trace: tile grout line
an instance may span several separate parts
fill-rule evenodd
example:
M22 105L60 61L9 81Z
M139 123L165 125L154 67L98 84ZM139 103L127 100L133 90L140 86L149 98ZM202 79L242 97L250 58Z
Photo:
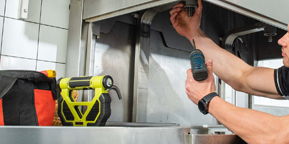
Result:
M5 20L6 12L6 8L7 0L5 0L4 14L3 18L2 33L1 34L2 38L1 36L0 49L0 71L1 69L1 62L2 54L3 44L4 30Z
M39 23L31 21L26 21L14 18L10 17L4 17L6 18L15 20L29 23L38 24L45 26L56 28L64 30L68 30L68 28L64 28L56 26L45 24L43 24L39 22ZM1 17L1 16L0 15L0 17Z
M61 64L67 64L64 62L57 62L53 61L43 60L36 59L23 57L15 56L2 54L2 56L10 57L22 59L31 60L35 60L43 62L47 62Z
M39 49L40 38L40 34L41 24L40 26L42 15L42 10L43 0L41 0L40 12L39 23L38 35L37 46L36 60L36 64L35 69L36 71L38 67L37 68L38 63L38 59Z

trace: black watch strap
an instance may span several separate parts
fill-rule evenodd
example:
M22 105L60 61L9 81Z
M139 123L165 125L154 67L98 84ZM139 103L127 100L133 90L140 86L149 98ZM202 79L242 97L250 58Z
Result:
M211 92L213 93L210 93L204 97L199 101L202 101L198 103L200 111L204 114L208 114L208 110L209 102L216 96L217 96L219 95L215 92ZM201 107L205 109L201 109L200 110L200 105L201 105L203 106Z
M210 93L203 98L206 102L208 102L213 98L216 96L217 96L219 95L215 92L211 92L213 93Z

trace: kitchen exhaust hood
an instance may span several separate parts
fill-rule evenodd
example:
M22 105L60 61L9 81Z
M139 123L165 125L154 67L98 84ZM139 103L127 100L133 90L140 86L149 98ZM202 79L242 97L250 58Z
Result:
M287 25L289 21L287 14L287 8L289 5L289 0L278 0L274 1L270 0L203 0L208 2L243 15L253 18L260 21L282 29L287 30ZM83 19L87 22L93 22L126 14L151 8L155 8L159 9L160 8L166 10L162 7L169 3L171 7L180 0L117 0L119 1L111 0L85 0L83 6ZM172 8L167 6L166 6L167 9Z

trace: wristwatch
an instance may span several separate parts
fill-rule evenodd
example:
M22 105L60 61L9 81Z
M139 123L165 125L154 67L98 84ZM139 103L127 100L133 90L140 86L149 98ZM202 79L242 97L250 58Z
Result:
M211 93L202 98L198 103L198 107L200 111L201 112L205 115L208 114L208 109L209 103L211 100L212 99L216 96L218 96L218 94L214 92Z

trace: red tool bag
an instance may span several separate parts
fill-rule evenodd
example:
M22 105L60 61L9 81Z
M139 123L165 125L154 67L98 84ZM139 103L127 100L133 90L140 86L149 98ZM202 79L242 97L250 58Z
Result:
M58 86L55 78L48 78L45 74L38 72L32 71L8 70L0 71L0 125L23 125L46 126L51 126L53 121L55 109L55 100L60 96L60 90Z

